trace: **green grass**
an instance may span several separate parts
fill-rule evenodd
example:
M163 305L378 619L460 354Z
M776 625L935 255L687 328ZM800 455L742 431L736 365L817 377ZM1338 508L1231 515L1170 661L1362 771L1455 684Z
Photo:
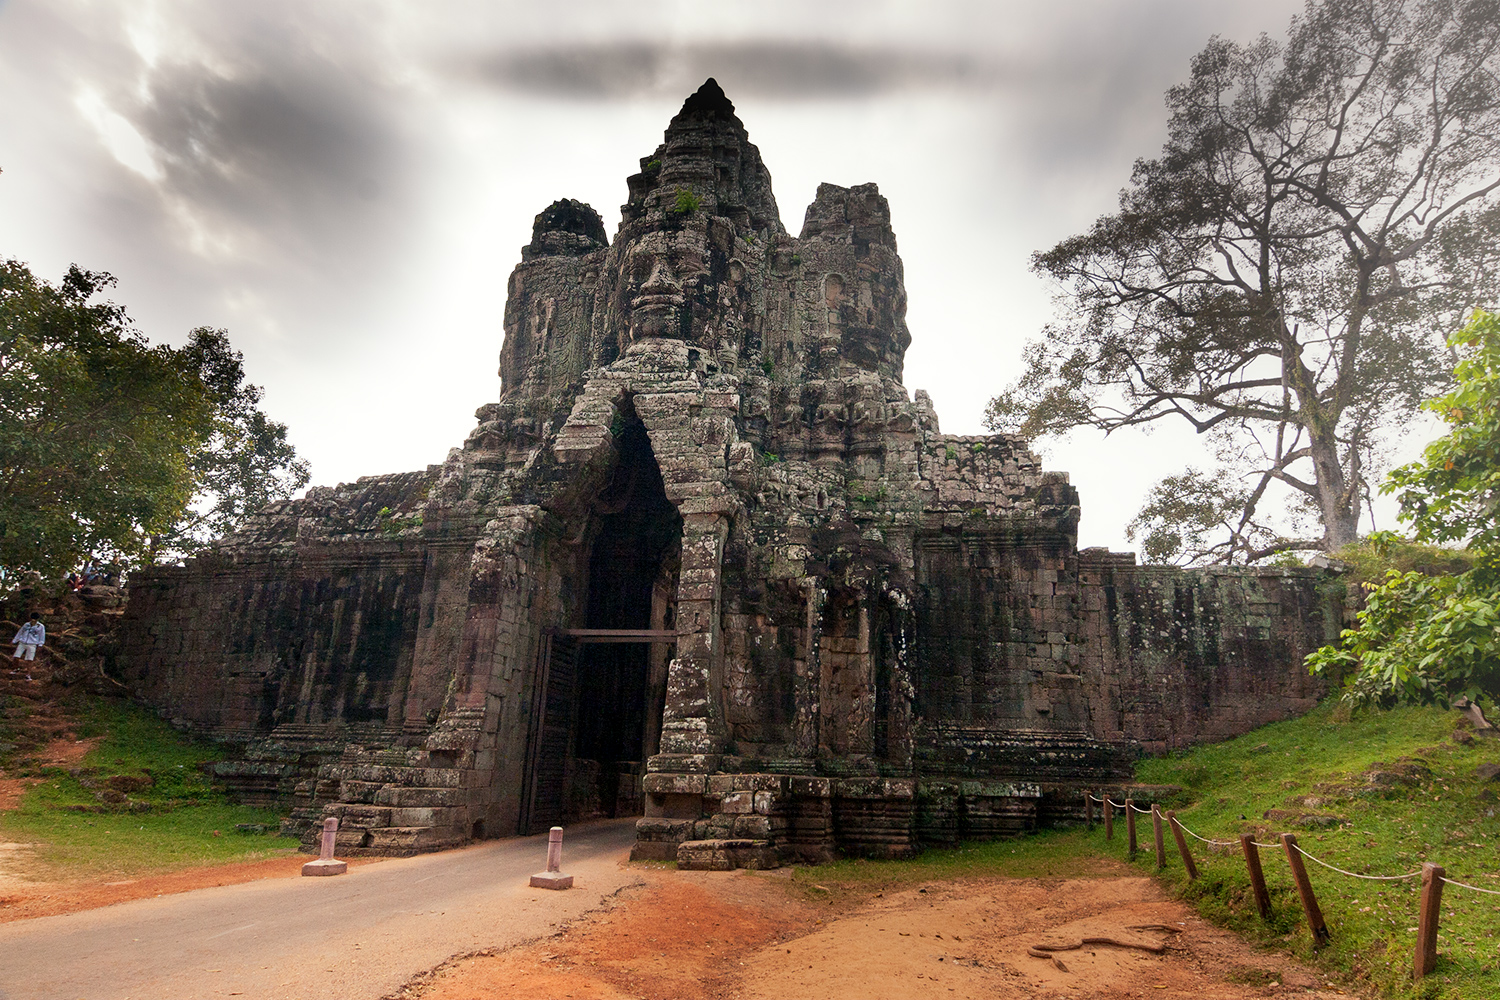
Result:
M43 767L32 773L43 780L28 791L17 810L0 816L0 837L36 845L36 858L54 874L62 870L132 875L192 866L258 859L293 852L297 841L275 834L280 817L275 811L231 804L222 793L211 786L199 765L223 757L219 747L182 736L149 712L128 703L98 700L85 703L80 709L79 736L100 738L76 768ZM261 834L238 833L237 824L264 824L273 832ZM100 798L119 798L121 788L127 801L106 802Z
M1500 891L1500 785L1479 783L1472 775L1477 764L1500 761L1500 740L1477 740L1467 746L1453 741L1457 713L1431 708L1407 708L1353 716L1329 703L1301 719L1271 725L1232 741L1142 763L1136 777L1143 782L1185 786L1177 816L1188 827L1210 839L1235 840L1245 831L1268 843L1276 832L1294 832L1305 851L1348 871L1374 875L1396 875L1421 869L1423 861L1444 865L1449 878ZM1202 877L1190 886L1168 832L1168 865L1163 877L1211 919L1257 941L1286 949L1356 981L1374 984L1389 995L1466 1000L1491 1000L1500 994L1500 897L1445 886L1437 971L1414 989L1410 981L1420 881L1378 882L1351 878L1308 863L1309 875L1333 939L1315 954L1282 851L1260 852L1274 906L1269 926L1258 918L1238 846L1215 853L1202 843L1189 840ZM1430 771L1411 786L1371 787L1362 774L1375 763L1396 764L1402 760ZM1141 816L1139 868L1155 870L1149 818ZM1123 823L1116 824L1116 840L1107 844L1097 828L1088 843L1120 858L1124 853ZM1301 813L1336 818L1337 825L1325 828L1299 823ZM1263 819L1274 808L1293 815ZM1298 800L1310 794L1322 800L1311 804Z

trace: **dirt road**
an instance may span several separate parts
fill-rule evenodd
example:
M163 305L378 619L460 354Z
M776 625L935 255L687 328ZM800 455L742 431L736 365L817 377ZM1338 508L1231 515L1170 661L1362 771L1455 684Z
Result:
M575 889L563 892L527 888L527 876L545 866L545 836L493 842L451 852L357 866L340 877L269 879L135 901L89 911L0 924L0 998L7 1000L179 1000L240 995L258 1000L379 1000L418 974L458 954L512 946L550 932L641 878L622 864L634 836L634 819L596 823L569 829L563 868L577 877Z
M723 873L644 871L645 888L629 890L615 908L580 922L562 934L502 954L469 958L451 964L402 991L403 1000L747 1000L963 1000L1170 998L1174 1000L1249 1000L1253 998L1339 999L1343 992L1297 962L1256 950L1234 936L1201 921L1186 906L1165 896L1153 881L1102 861L1103 877L1066 879L972 879L885 888L866 886L851 895L836 887L826 893L788 882L787 873Z

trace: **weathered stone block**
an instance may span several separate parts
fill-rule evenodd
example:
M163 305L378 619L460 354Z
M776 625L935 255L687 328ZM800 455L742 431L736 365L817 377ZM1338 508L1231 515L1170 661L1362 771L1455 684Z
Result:
M731 828L733 837L757 839L770 839L773 835L773 825L769 817L764 815L741 815L736 817Z
M652 795L654 806L662 818L677 819L696 819L703 816L705 799L702 795L682 794Z
M353 803L376 803L378 794L384 785L374 782L347 780L340 783L339 796L342 801Z
M712 779L703 774L657 773L650 773L643 777L643 790L648 794L664 795L668 794L691 795L704 795L707 783L720 777L716 776ZM710 791L709 794L721 794L723 793Z
M368 846L373 850L397 855L417 853L457 845L465 840L465 834L450 828L438 827L389 827L370 831Z
M794 796L801 798L830 798L833 793L833 779L817 777L791 776L789 779L790 793Z
M734 870L735 866L725 842L719 839L699 841L688 841L677 846L676 859L679 869L686 870L729 871Z
M724 796L721 801L720 812L732 815L746 814L754 812L754 793L746 791L736 791Z
M637 821L636 825L637 839L648 841L668 841L678 843L692 838L695 820L655 818L647 817Z
M415 786L384 786L376 794L373 801L377 804L398 807L453 807L462 805L469 801L469 796L464 789L454 788L427 788Z
M390 826L402 827L439 826L453 825L460 822L464 811L460 808L425 807L392 808L390 815Z
M630 861L653 861L664 862L677 860L678 850L678 842L637 840L632 846L630 857Z

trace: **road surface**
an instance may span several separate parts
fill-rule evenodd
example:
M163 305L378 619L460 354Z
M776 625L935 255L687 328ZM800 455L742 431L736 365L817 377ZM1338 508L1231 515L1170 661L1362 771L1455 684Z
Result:
M517 944L546 934L640 880L622 864L634 837L634 819L597 822L568 829L562 871L575 875L575 888L563 892L529 888L528 876L545 867L546 835L485 843L459 850L356 867L340 877L270 879L136 901L94 910L0 925L0 1000L199 1000L240 995L251 1000L380 1000L416 975L455 955Z

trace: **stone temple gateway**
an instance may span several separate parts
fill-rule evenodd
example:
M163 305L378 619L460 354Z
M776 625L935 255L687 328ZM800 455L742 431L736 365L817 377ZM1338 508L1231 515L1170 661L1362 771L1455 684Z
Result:
M1023 830L1081 812L1080 790L1127 781L1136 755L1237 733L1309 709L1320 692L1300 658L1335 635L1341 613L1314 570L1186 570L1136 566L1132 555L1076 547L1079 499L1063 473L1044 471L1021 438L943 435L928 397L902 387L906 297L887 203L874 185L820 187L796 238L783 229L767 169L723 93L712 80L690 98L633 177L613 243L588 205L562 200L543 211L508 283L498 401L484 405L465 444L422 472L371 477L268 508L186 566L141 573L133 579L118 668L142 697L180 724L237 745L238 755L217 770L247 801L292 803L291 827L312 837L321 816L340 816L340 852L411 853L593 816L641 814L635 856L717 867L860 855L901 856L922 845Z

